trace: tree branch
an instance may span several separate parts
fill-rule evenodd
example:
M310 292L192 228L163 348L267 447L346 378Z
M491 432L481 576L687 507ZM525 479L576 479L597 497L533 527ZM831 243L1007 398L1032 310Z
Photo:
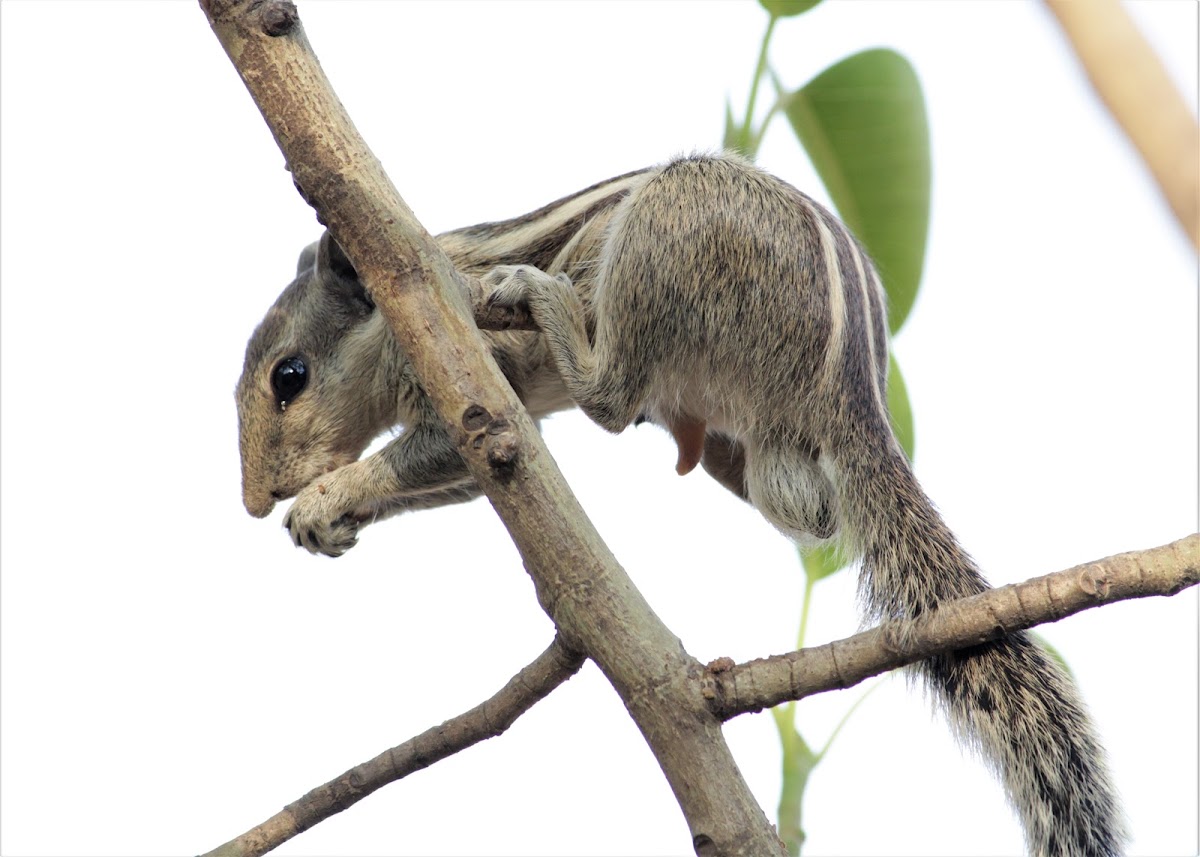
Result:
M1142 156L1193 247L1200 251L1200 128L1155 53L1117 0L1044 0L1075 51L1096 92Z
M378 789L484 740L502 734L521 715L576 673L584 663L584 656L570 651L557 636L549 647L531 663L520 671L498 692L485 702L347 771L335 779L311 791L263 823L208 853L203 857L258 857L327 818L347 808Z
M715 717L695 688L703 669L654 613L602 541L568 487L526 412L488 353L471 319L470 286L415 218L357 132L329 84L302 30L295 7L285 0L200 0L201 7L280 145L298 188L342 247L389 325L478 485L487 494L522 555L540 601L568 647L592 658L611 682L654 753L686 817L697 854L754 855L782 853L783 847L738 769Z
M1008 634L1115 601L1159 595L1173 595L1200 582L1200 535L1194 534L1164 546L1117 555L942 605L936 612L914 622L890 623L832 643L734 666L727 660L712 663L702 691L716 714L723 720L828 690L851 687L865 679L934 655L986 642Z

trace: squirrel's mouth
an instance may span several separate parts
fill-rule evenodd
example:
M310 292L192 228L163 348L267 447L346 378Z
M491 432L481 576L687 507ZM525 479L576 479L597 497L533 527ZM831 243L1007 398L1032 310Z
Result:
M282 490L270 490L257 486L243 485L243 503L247 511L252 517L259 518L266 517L273 509L277 502L284 500L295 495L295 491L290 492Z
M246 510L252 517L259 518L266 517L272 510L279 499L286 499L282 496L276 497L275 492L267 496L257 495L259 496L244 495L243 499Z

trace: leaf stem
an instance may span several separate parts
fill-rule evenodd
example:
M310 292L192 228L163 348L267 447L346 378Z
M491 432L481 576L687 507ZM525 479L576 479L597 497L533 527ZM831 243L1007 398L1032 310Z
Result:
M761 142L771 121L777 113L784 109L784 106L788 96L784 94L777 98L768 111L758 129L754 132L752 137L748 142L749 149L756 154L761 144Z
M813 591L816 582L813 576L805 574L805 586L803 595L801 615L797 637L796 650L803 649L805 640Z
M743 141L748 141L753 137L762 136L753 132L753 118L757 100L757 93L764 73L767 69L767 54L769 43L778 19L776 15L771 15L761 43L760 51L749 94L740 137ZM746 153L752 157L753 153Z
M876 682L854 702L839 721L821 749L816 753L816 758L819 762L823 758L833 742L843 727L856 710L867 698L872 693L882 684L881 680Z

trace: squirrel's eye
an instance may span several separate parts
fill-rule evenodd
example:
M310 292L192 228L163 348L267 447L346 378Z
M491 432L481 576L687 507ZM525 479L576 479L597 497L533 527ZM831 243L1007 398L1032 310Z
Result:
M281 361L272 372L271 381L272 388L280 405L291 401L304 390L307 382L307 368L302 358L293 355Z

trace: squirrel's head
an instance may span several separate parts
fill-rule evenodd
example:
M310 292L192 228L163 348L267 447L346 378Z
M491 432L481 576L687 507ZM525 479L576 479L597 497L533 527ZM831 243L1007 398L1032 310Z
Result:
M236 388L244 505L255 518L267 515L278 501L292 497L320 475L356 460L381 427L372 425L370 395L377 362L360 340L376 309L348 259L327 231L318 242L306 248L300 256L296 278L282 293L248 341L243 372Z

